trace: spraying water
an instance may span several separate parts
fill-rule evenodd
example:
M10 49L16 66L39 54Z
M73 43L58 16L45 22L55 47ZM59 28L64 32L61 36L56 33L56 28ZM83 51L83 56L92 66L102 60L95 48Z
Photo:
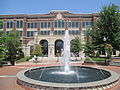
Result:
M63 60L64 70L65 72L69 72L70 70L70 39L68 30L65 31L64 41L64 45L63 56Z

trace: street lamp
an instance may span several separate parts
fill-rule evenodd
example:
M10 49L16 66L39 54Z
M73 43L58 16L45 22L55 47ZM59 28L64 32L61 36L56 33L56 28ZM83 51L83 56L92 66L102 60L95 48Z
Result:
M106 42L107 39L104 35L103 41ZM107 64L106 61L106 50L105 53L105 66ZM105 50L105 47L106 43L105 43L104 48Z

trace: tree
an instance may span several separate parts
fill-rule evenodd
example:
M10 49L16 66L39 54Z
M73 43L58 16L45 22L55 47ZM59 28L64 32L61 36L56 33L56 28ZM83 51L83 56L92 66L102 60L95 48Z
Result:
M97 31L96 29L94 37L93 39L95 40L94 44L98 46L100 49L101 47L103 51L104 50L105 44L109 44L114 48L112 49L119 50L120 50L120 15L118 6L117 6L113 4L112 4L108 6L104 6L99 14L99 20L98 18L96 25L97 23ZM103 40L105 36L106 40L106 41Z
M82 50L82 45L80 41L80 38L79 37L75 37L75 39L74 39L70 42L71 44L70 48L71 52L72 52L76 55L78 55L80 53L78 52Z
M0 63L2 63L5 57L5 50L6 50L4 46L4 35L5 35L3 31L0 31Z
M35 44L35 48L33 52L32 51L32 55L41 56L42 56L42 46L39 44Z
M107 54L107 58L110 58L112 54L112 49L114 48L110 45L112 44L106 44L105 47L105 51Z
M0 21L0 29L4 28L3 27L3 21Z
M7 52L6 51L7 59L10 60L11 64L14 65L15 63L15 61L17 57L19 50L20 47L21 49L21 44L20 39L18 33L18 31L14 30L10 31L10 34L5 37L5 43L4 44L6 48Z

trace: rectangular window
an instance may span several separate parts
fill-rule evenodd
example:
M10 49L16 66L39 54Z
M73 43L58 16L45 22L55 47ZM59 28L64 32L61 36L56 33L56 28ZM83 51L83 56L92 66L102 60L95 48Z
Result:
M69 31L69 35L73 34L72 33L70 29Z
M10 28L13 28L13 21L11 21L10 24Z
M9 21L7 21L7 28L9 28Z
M62 21L62 28L64 28L64 21Z
M68 25L68 27L72 28L71 27L71 22L69 22Z
M33 37L34 35L34 31L27 31L27 37Z
M57 28L57 19L54 23L54 27Z
M17 21L16 24L16 28L19 28L19 21Z
M76 28L80 26L78 24L80 23L76 22Z
M27 28L30 28L30 23L27 23Z
M48 22L48 28L52 27L50 26L50 22Z
M7 28L13 28L13 21L7 21Z
M43 22L41 22L41 28L43 28Z
M72 22L72 27L75 27L75 22Z
M17 20L16 23L16 28L23 28L23 21L21 20Z
M62 30L62 34L63 36L65 32L63 31L65 30Z
M47 22L44 22L44 28L47 28Z
M58 20L58 28L62 27L61 26L60 20Z
M30 31L27 31L27 37L30 37Z
M34 31L31 31L31 37L35 36L34 35Z
M83 22L82 25L83 28L85 28L85 22Z
M57 35L57 31L54 31L54 35Z
M34 24L35 23L31 22L31 28L34 28Z
M37 22L35 22L35 26L33 27L37 28Z

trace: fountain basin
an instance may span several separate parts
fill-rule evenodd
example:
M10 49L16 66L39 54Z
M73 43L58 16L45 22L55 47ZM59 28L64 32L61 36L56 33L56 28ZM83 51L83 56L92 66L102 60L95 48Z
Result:
M35 68L24 70L18 73L17 76L17 83L26 88L30 88L46 90L46 89L49 90L63 90L83 89L91 89L96 88L96 89L100 88L103 89L107 89L112 87L116 84L119 79L119 75L116 73L110 70L94 68L94 67L77 66L71 67L72 72L73 71L78 73L67 74L63 74L58 72L62 72L59 66L55 66L53 67L43 67Z

